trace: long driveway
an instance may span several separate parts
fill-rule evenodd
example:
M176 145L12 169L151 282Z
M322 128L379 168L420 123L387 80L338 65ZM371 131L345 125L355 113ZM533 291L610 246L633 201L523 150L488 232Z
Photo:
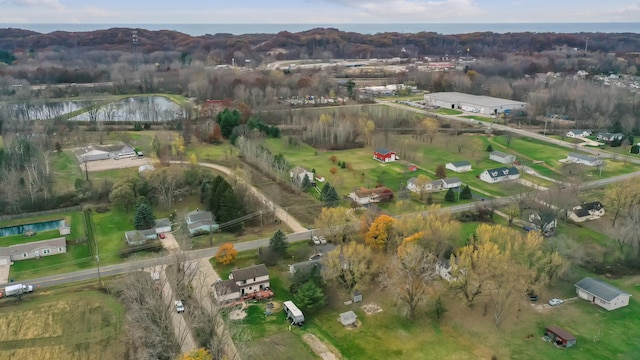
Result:
M299 221L280 206L276 204L256 188L252 185L245 182L245 183L251 190L253 195L275 213L275 216L288 226L294 233L305 231L307 230ZM233 176L233 170L227 167L217 164L200 162L199 165L205 167L213 169L221 172L228 176ZM172 161L169 163L182 164L189 164L187 161Z

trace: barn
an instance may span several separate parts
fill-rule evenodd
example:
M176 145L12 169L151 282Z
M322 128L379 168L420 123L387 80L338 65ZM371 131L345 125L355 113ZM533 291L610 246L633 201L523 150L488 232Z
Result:
M567 331L557 326L554 325L546 327L545 332L545 336L549 338L555 344L559 346L566 347L566 348L575 346L577 341L575 337Z
M590 277L587 277L575 284L577 295L583 299L589 301L610 311L616 309L623 307L628 306L631 295L607 283Z
M487 96L480 96L456 92L440 92L436 93L425 94L424 99L425 103L431 106L452 109L461 109L466 111L489 115L495 115L505 113L509 113L513 111L524 111L527 104L523 102L513 100L498 98Z
M382 148L376 148L374 151L373 158L376 160L383 162L395 162L393 161L399 160L399 158L395 152Z

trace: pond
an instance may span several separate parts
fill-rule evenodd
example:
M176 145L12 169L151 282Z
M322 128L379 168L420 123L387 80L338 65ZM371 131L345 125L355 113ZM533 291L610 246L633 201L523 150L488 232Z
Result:
M8 227L0 228L0 237L19 235L21 235L30 230L36 233L44 231L53 230L57 229L65 224L64 220L51 220L53 221L38 222L40 223L25 224Z
M93 116L94 120L110 122L129 121L152 122L163 122L183 117L184 112L182 108L171 100L161 96L139 96L124 99L103 105L94 112L85 111L71 118L74 121L90 121ZM0 104L0 117L13 118L17 120L50 120L81 110L86 110L92 103L86 100L76 101L58 101L35 103L18 103Z

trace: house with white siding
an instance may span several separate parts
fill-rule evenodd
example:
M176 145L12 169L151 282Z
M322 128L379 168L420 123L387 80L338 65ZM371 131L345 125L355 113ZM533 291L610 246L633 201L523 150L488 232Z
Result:
M587 277L575 284L577 294L579 298L586 300L603 308L610 311L623 307L628 306L631 294L623 291L618 288L599 280L589 277Z
M489 159L504 164L513 164L516 160L516 156L514 155L498 151L492 151L490 154Z
M66 253L67 251L66 239L62 237L13 245L5 247L0 247L0 265L8 265L12 262L31 259L37 259L42 257L56 255Z
M455 172L467 172L472 170L472 165L469 161L463 160L465 161L452 162L445 164L445 168Z
M520 174L518 170L514 167L509 168L505 167L490 169L483 171L480 176L480 179L488 183L496 183L503 182L511 180L515 180L519 178Z

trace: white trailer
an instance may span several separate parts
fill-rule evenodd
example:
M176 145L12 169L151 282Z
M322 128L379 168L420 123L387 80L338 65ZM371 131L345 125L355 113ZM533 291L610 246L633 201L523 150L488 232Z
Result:
M287 319L291 319L291 324L296 325L303 325L304 321L305 321L304 316L301 310L291 301L285 301L283 304L285 313L287 314Z
M32 292L35 290L34 289L33 285L17 284L13 285L10 285L5 287L4 291L1 296L14 296Z

